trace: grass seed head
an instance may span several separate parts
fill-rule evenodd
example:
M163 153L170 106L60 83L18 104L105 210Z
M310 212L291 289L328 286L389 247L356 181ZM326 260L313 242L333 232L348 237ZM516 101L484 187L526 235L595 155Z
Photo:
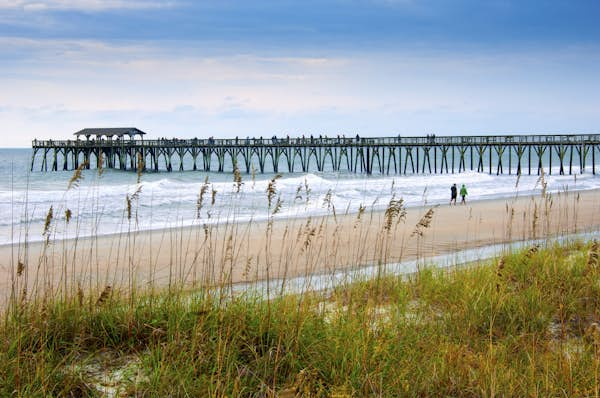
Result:
M23 262L19 260L17 264L17 276L21 276L23 274L25 267L24 263Z
M80 307L83 306L84 297L84 293L80 283L78 283L77 294L78 303Z
M43 231L43 235L47 235L49 232L53 218L53 206L51 205L47 213L45 220Z
M529 250L525 253L524 258L528 260L532 258L539 250L539 245L536 244L528 249Z
M129 220L131 219L132 211L132 202L130 197L128 196L130 195L126 195L126 209L127 219Z
M294 201L299 200L301 201L303 198L301 192L303 187L302 184L299 184L296 190Z
M332 202L332 190L330 189L328 189L323 201L323 207L325 207L329 210L331 208Z
M144 160L141 153L138 153L137 156L137 183L139 184L141 183L141 179L142 173L144 169L145 165Z
M203 224L204 236L204 241L205 243L208 239L210 235L210 230L207 224Z
M104 169L104 153L101 151L100 151L98 156L97 165L97 170L98 176L102 176Z
M277 174L269 181L266 192L267 192L268 205L269 209L272 207L272 202L274 197L276 193L276 182L280 177L281 179L281 174Z
M197 199L196 208L196 218L198 219L200 218L201 210L203 206L204 196L208 190L209 185L208 182L208 176L206 176L203 185L202 185Z
M216 202L216 196L218 191L213 187L212 189L211 196L211 206L214 206Z
M545 178L545 173L543 168L541 168L540 176L537 181L536 184L537 187L538 183L541 187L542 188L541 193L541 197L544 198L546 197L547 187L547 182Z
M505 258L503 255L499 260L497 266L497 276L500 277L502 276L502 271L505 267Z
M142 185L138 184L138 187L137 187L135 192L131 195L131 199L134 200L138 200L142 190Z
M588 254L587 258L586 265L588 271L595 271L599 268L600 264L600 245L595 239L591 245L589 251L588 249Z
M236 189L236 193L240 193L241 185L243 184L241 174L237 164L237 160L234 160L233 164L234 188Z
M584 336L584 341L585 341L592 344L597 350L599 345L600 347L600 326L597 322L593 322L585 329Z
M246 260L246 261L243 272L242 273L242 277L247 279L250 273L251 269L252 260L252 256L249 256Z
M360 224L362 216L363 216L366 209L366 206L360 203L356 219L354 226L354 228L357 228L358 224Z
M404 206L404 202L402 198L397 200L393 196L386 209L385 214L384 231L390 232L395 219L397 224L398 223L406 219L406 210Z
M112 289L111 286L107 285L101 293L96 303L96 306L100 306L102 305L108 300Z
M304 180L304 185L306 197L306 203L308 203L310 199L310 194L312 190L310 188L306 176Z
M272 215L274 215L278 213L281 210L283 202L281 198L281 195L278 195L278 197L272 212Z
M434 208L430 208L423 216L416 225L415 228L412 233L411 236L416 236L414 235L421 237L424 235L425 230L429 228L434 214Z
M80 182L84 179L83 173L83 169L88 166L89 162L83 162L74 172L68 183L67 191L68 190L78 187Z
M225 251L225 255L224 260L227 263L232 262L233 258L233 234L230 234L227 239Z
M308 248L311 244L313 237L316 235L317 229L316 227L311 227L307 226L305 230L305 239L303 243L303 247L302 251L304 251L308 249Z
M23 288L21 292L20 299L19 298L21 310L22 312L25 308L27 304L28 296L27 289L25 288Z

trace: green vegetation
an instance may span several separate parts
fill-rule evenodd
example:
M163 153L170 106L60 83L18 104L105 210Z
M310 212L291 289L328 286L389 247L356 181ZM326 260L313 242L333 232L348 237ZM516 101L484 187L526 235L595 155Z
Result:
M456 396L597 396L599 392L600 326L600 273L598 244L578 242L544 248L533 248L484 263L443 270L430 267L408 276L387 276L339 287L334 291L281 296L270 300L247 296L219 299L218 292L137 295L133 301L121 291L108 289L45 302L14 300L4 314L0 327L0 396L100 396L108 391L115 396Z

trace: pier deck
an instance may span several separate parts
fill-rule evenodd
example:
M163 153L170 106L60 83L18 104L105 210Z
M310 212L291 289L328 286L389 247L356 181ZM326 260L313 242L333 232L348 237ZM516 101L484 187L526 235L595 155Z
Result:
M297 138L189 139L132 140L128 139L68 140L61 141L45 140L33 140L31 170L35 168L37 157L41 158L40 171L99 167L136 171L140 167L147 171L199 170L225 172L237 168L243 172L273 172L344 171L372 174L436 174L462 172L468 170L498 174L540 174L543 170L565 174L583 173L588 168L596 174L596 154L600 149L600 134L573 135L517 135L471 136Z

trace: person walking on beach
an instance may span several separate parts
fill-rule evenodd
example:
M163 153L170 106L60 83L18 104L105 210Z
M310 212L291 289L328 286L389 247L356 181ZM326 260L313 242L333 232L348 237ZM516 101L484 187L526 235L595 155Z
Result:
M451 187L451 196L450 205L454 204L455 205L456 205L457 193L457 188L456 184L453 184Z
M460 190L460 194L462 198L461 203L462 204L466 204L466 197L468 193L467 192L466 186L463 183Z

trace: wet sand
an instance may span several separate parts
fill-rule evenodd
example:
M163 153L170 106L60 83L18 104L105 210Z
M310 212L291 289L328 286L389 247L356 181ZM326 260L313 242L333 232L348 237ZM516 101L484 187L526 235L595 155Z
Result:
M520 240L582 232L600 231L600 190L553 194L545 198L537 196L480 201L454 206L423 206L407 208L404 218L395 217L386 229L386 212L366 209L360 217L356 214L330 214L325 216L258 222L232 223L206 227L199 226L85 238L53 242L0 247L0 290L4 299L9 296L12 286L18 291L36 289L57 292L62 288L70 289L79 285L86 289L102 289L106 284L120 289L165 287L184 284L189 286L225 284L271 278L285 278L380 263L388 263L429 257L464 249ZM420 228L421 235L416 226L431 209L430 226ZM21 275L17 275L17 265L20 260L24 265Z

